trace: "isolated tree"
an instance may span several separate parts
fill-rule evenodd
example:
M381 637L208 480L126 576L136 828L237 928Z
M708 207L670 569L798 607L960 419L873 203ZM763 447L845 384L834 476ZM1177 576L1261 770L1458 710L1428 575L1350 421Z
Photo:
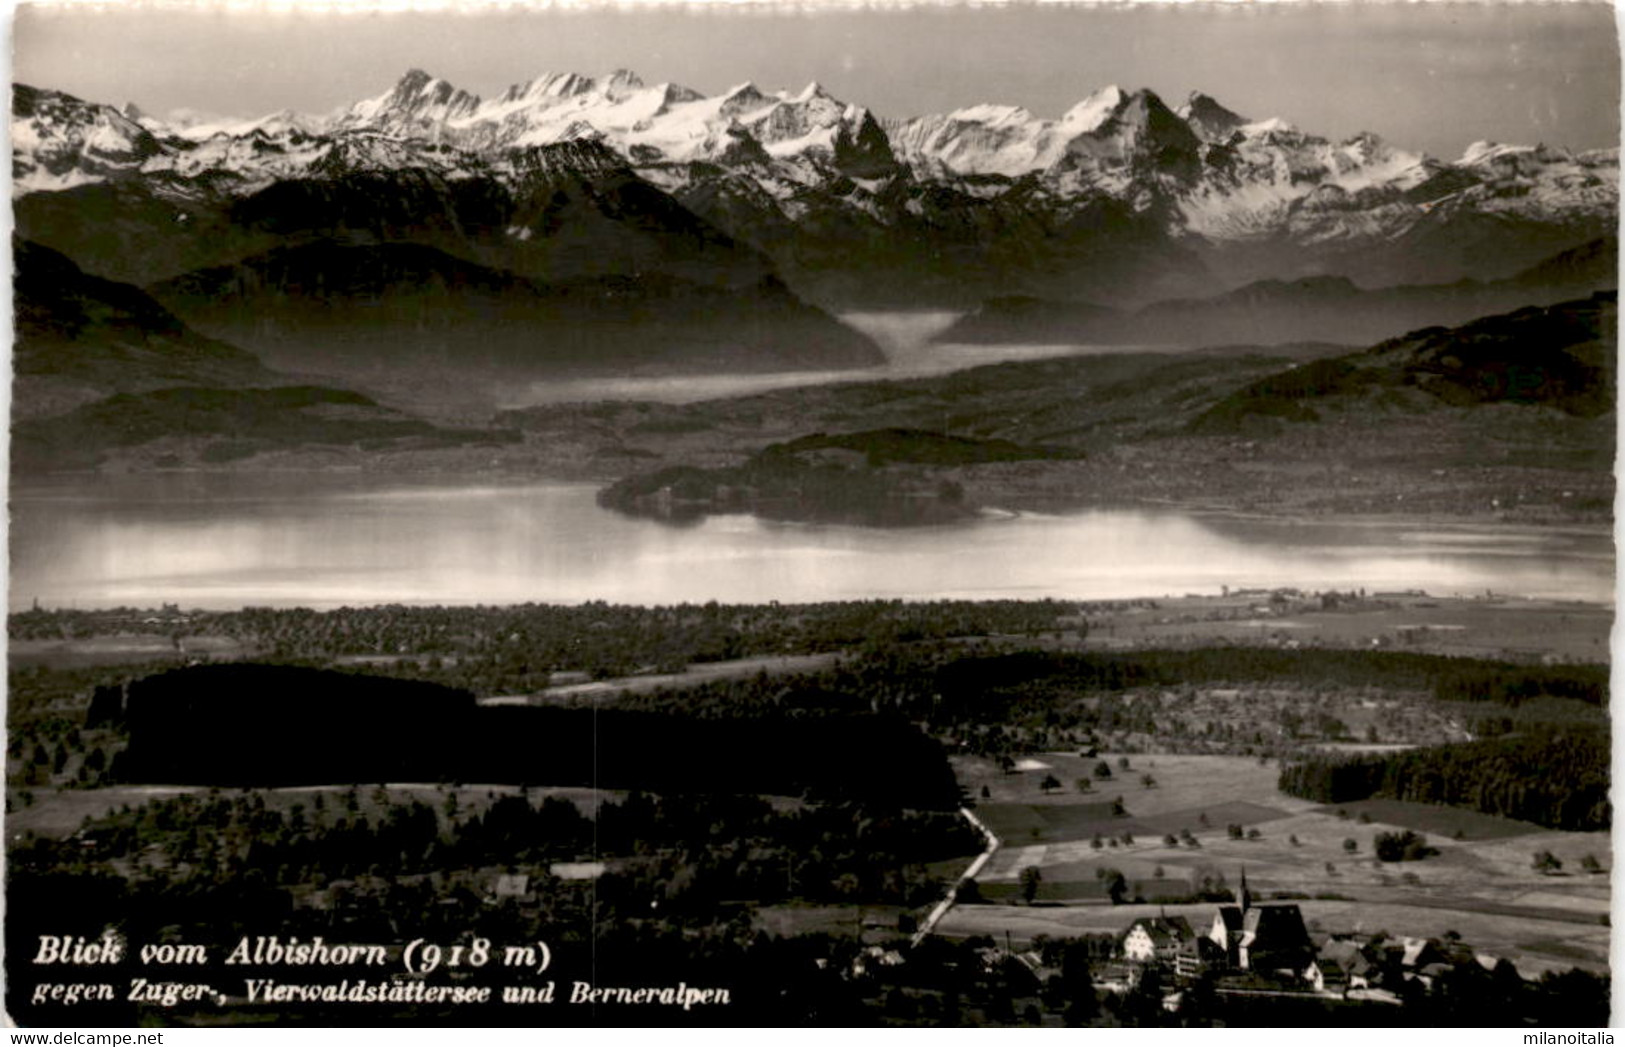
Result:
M1128 890L1128 885L1125 877L1120 871L1114 870L1107 879L1107 893L1113 905L1121 905Z
M1061 781L1053 774L1046 774L1040 783L1041 791L1047 794L1062 787Z
M1129 770L1131 766L1129 759L1125 756L1119 758L1118 763L1119 770Z
M1112 773L1110 765L1104 760L1100 760L1096 764L1093 770L1094 776L1101 779L1108 779L1112 777Z
M1022 869L1020 875L1020 887L1023 898L1027 904L1031 905L1035 899L1042 881L1042 875L1039 867L1030 865Z
M1172 833L1164 835L1162 843L1166 846L1172 848L1177 846L1179 842L1177 838Z
M1112 817L1123 817L1127 815L1125 804L1122 796L1118 796L1112 801L1111 810Z
M1554 873L1561 870L1563 863L1548 850L1538 852L1533 856L1532 867L1535 871L1545 874Z
M1076 780L1075 785L1079 793L1087 793L1091 792L1093 788L1092 783L1087 777L1081 777Z
M1141 774L1141 781L1142 787L1149 790L1157 787L1157 782L1154 776L1148 773Z
M1588 873L1595 874L1603 871L1601 864L1594 854L1587 853L1581 860L1581 867Z
M1302 845L1294 833L1293 835L1289 835L1289 844L1294 847Z
M1358 844L1356 840L1352 838L1346 838L1343 842L1343 849L1348 853L1352 854L1358 852Z
M991 799L991 793L989 787L984 784L980 790L980 796L984 799Z
M1262 836L1261 830L1256 827L1252 827L1247 830L1246 837L1250 840L1259 840Z

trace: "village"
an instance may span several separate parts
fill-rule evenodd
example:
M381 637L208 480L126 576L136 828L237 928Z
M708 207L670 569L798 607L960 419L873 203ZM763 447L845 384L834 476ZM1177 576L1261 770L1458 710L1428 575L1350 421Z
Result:
M1213 910L1211 924L1164 912L1135 918L1120 932L1065 938L1038 935L1026 941L982 935L963 939L916 938L912 948L902 943L869 944L848 957L838 972L843 980L861 985L897 1021L932 1020L951 1008L967 1008L991 1020L1036 1025L1096 1023L1115 1019L1127 1023L1210 1024L1236 1007L1290 1010L1294 1022L1315 1011L1330 1015L1358 1007L1366 1024L1409 1024L1412 1011L1466 1005L1515 1008L1529 987L1510 960L1485 952L1451 931L1440 937L1391 936L1385 933L1311 932L1297 903L1255 900L1243 870L1239 890ZM831 970L834 959L819 959L820 969Z

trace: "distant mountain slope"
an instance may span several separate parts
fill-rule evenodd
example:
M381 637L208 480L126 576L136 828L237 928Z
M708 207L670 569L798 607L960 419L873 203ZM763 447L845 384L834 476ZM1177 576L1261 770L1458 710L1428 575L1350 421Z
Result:
M342 375L375 374L395 368L415 374L433 372L469 383L496 376L533 381L569 374L614 372L759 371L873 366L884 358L868 339L798 300L770 275L749 287L726 289L697 285L669 275L587 277L544 283L458 258L429 245L401 243L361 244L319 240L255 255L228 265L202 269L153 285L151 293L201 329L246 346L279 367Z
M199 334L137 287L88 276L64 255L27 241L14 239L13 415L19 419L54 413L103 396L183 385L266 385L278 378L249 352Z
M286 142L274 143L256 131L241 157L227 147L218 167L175 168L27 194L16 203L17 228L97 272L150 286L190 323L272 358L276 364L345 374L363 356L390 363L495 365L529 380L570 373L814 370L871 366L884 361L878 346L790 293L763 252L736 240L630 170L622 158L593 139L517 146L483 158L360 131L318 141L292 129Z
M1608 295L1423 331L1354 353L1312 358L1301 348L1269 354L1240 348L1183 354L1113 353L1009 363L907 381L838 384L690 404L562 405L507 413L497 420L549 441L590 431L600 454L642 471L604 489L605 505L678 521L715 511L888 525L942 522L987 508L1052 510L1090 506L1175 506L1304 517L1427 513L1502 522L1594 524L1610 521L1614 489L1614 299Z
M1612 293L1543 308L1533 307L1451 328L1427 328L1354 354L1315 361L1252 383L1227 396L1190 422L1192 432L1229 432L1318 420L1324 411L1334 408L1370 411L1427 409L1428 402L1458 407L1499 404L1546 407L1581 418L1597 417L1615 409L1617 322L1616 296Z
M510 433L442 429L350 391L312 386L284 386L263 389L177 388L111 396L57 416L22 421L12 428L13 466L20 471L95 467L107 454L151 446L173 464L221 465L267 452L319 448L359 450L374 454L513 441Z
M319 447L374 453L514 442L513 433L444 429L349 390L298 384L298 379L266 367L253 353L199 333L139 288L86 275L70 259L35 243L14 240L14 301L15 313L12 464L19 472L96 467L110 454L160 447L144 456L178 465L219 465L267 452Z
M1131 311L1084 303L1012 297L992 300L936 335L936 342L1006 343L1211 345L1313 341L1367 344L1424 326L1454 324L1527 305L1546 305L1618 286L1618 241L1606 236L1555 255L1511 277L1498 281L1362 288L1346 278L1330 276L1257 282L1210 298L1165 300Z

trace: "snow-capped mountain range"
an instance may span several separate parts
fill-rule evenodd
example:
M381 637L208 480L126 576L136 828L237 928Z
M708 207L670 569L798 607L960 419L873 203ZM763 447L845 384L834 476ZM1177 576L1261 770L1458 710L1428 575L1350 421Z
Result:
M765 251L795 284L833 301L863 284L868 292L960 297L976 289L1082 297L1212 289L1263 277L1339 271L1371 283L1500 276L1614 228L1618 207L1618 151L1476 143L1452 162L1407 151L1368 133L1337 143L1277 120L1242 117L1202 93L1173 110L1151 91L1104 87L1054 120L992 103L908 120L879 119L865 107L835 99L815 82L798 91L764 92L748 82L711 97L671 83L648 85L624 69L601 77L547 74L485 99L415 69L387 91L320 117L281 111L255 120L175 123L26 86L15 88L12 125L14 192L21 197L108 183L136 183L179 208L198 200L245 199L280 182L411 170L452 183L483 178L510 185L561 142L583 143L571 162L624 167L734 237Z

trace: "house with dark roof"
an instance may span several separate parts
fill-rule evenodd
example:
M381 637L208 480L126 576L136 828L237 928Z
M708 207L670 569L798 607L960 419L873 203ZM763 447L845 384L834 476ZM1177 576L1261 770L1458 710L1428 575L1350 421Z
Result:
M1378 975L1378 968L1358 942L1350 937L1332 936L1319 946L1316 958L1324 970L1327 963L1335 963L1345 974L1348 989L1369 989Z

